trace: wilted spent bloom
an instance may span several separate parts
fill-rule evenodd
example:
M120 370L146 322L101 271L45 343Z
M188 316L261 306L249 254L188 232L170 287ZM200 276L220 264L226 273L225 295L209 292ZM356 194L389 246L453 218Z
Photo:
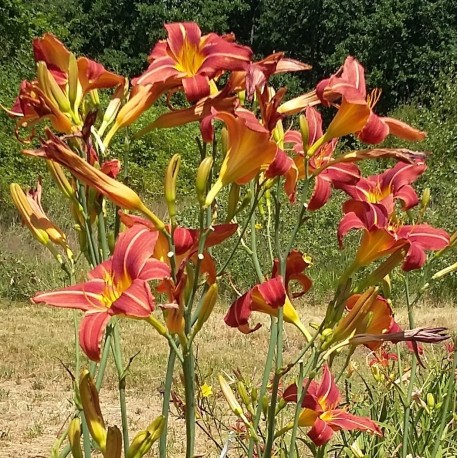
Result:
M15 183L10 184L10 189L13 202L20 214L23 222L29 229L34 237L42 244L50 248L49 241L62 247L66 252L69 257L72 257L72 253L68 244L65 233L50 220L45 213L41 205L41 194L42 192L41 179L38 179L37 188L30 190L26 195L19 185Z
M121 432L117 426L108 426L107 433L106 446L104 454L104 458L121 458L122 446L122 436Z

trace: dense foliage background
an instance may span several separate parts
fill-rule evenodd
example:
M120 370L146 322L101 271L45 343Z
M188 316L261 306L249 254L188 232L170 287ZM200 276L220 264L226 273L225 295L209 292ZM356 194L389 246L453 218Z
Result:
M414 149L431 151L430 170L418 188L430 187L433 195L432 205L428 215L430 222L452 231L455 226L456 190L456 6L449 0L285 0L281 2L269 0L51 0L44 2L29 0L1 0L0 5L0 104L11 107L21 80L30 77L34 71L30 40L47 31L53 32L73 51L100 61L108 68L132 77L145 70L147 56L153 44L165 36L164 22L191 20L198 22L204 32L234 32L239 42L252 46L259 57L282 49L288 56L313 64L313 70L304 74L278 78L277 83L289 86L290 96L313 87L319 79L334 72L349 53L356 56L367 69L368 86L383 88L382 99L376 109L379 114L390 113L428 132L428 138L422 143L414 145ZM195 141L196 125L181 128L155 132L131 145L129 169L130 184L153 201L161 185L164 168L171 153L180 152L184 158L180 174L181 186L193 186L192 172L197 162ZM21 145L13 137L14 123L0 111L0 230L5 231L17 220L11 210L7 185L12 181L32 186L39 171L35 162L20 156ZM340 216L340 203L338 199L321 211L311 223L304 250L310 252L324 271L317 271L317 292L326 291L334 276L331 267L339 255L334 233L322 228L333 227ZM11 295L13 283L34 269L15 255L15 267L10 266L8 251L4 246L0 248L0 265L14 271L0 278L0 294ZM49 199L45 203L55 214L59 215L59 202ZM322 245L335 248L327 251L328 260L320 258ZM153 119L161 109L159 105L143 118ZM122 134L113 146L123 148ZM389 145L406 146L403 142L389 140ZM449 293L455 288L455 281L449 281Z

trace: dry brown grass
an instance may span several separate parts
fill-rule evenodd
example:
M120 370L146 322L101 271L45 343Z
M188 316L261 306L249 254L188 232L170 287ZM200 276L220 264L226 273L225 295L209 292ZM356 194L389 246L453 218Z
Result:
M49 451L55 437L73 410L71 398L71 381L60 361L64 362L72 371L74 367L74 331L71 311L14 303L2 303L0 307L0 457L49 457ZM167 348L166 342L144 323L122 320L121 327L125 359L141 350L132 364L127 386L129 421L132 432L143 428L160 412L161 404L160 392L165 371ZM214 314L197 340L200 368L205 380L217 392L216 373L238 367L249 378L259 380L263 367L268 334L266 325L259 331L247 336L225 326L222 322L224 310L221 306ZM438 307L425 304L416 312L418 325L444 325L456 329L456 309L452 306ZM110 363L101 394L102 409L109 424L119 424L115 370ZM172 423L169 448L173 457L183 456L183 439L184 421L175 418ZM288 326L285 359L292 359L304 343L297 331ZM305 308L300 312L305 322L316 321L323 316L324 308ZM211 452L210 445L200 434L198 452L208 456L216 456L216 451ZM403 325L407 323L406 314L401 310L398 319Z

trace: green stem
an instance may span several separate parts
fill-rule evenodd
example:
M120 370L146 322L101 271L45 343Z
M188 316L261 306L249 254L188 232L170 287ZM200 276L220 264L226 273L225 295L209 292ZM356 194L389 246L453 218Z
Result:
M401 458L406 458L408 452L408 448L409 434L411 410L412 396L416 375L416 369L417 361L415 353L412 357L410 377L408 388L407 395L404 412L403 433L403 440L402 445ZM413 309L410 296L409 290L409 286L407 278L408 277L404 277L405 293L408 312L409 322L409 326L412 330L414 328L414 324Z
M166 458L167 454L167 438L168 422L171 391L173 380L174 367L176 358L176 354L174 350L170 347L169 352L163 397L162 414L164 418L164 426L161 435L159 443L159 454L160 458Z
M263 374L261 386L259 393L258 402L255 418L253 422L253 429L257 431L261 416L263 407L262 404L262 400L266 392L275 352L277 334L276 330L277 324L274 318L271 318L271 327L269 345L267 354L266 358L266 362ZM247 458L252 458L253 457L255 441L253 437L250 437Z
M99 239L102 251L102 256L103 260L104 260L108 259L110 251L109 250L107 239L105 223L105 219L103 213L103 202L104 201L100 202L100 209L97 217L98 223Z
M195 382L194 359L192 349L188 348L184 355L183 371L184 375L185 393L185 412L186 434L186 458L194 458L195 434L195 426L196 422L195 413Z
M264 279L258 257L257 253L256 232L256 225L255 214L256 213L252 212L250 217L251 227L251 232L250 236L251 242L251 256L256 272L259 282L262 282ZM254 193L254 183L251 184L252 194L252 206L256 206L256 197Z
M124 456L127 458L127 453L129 446L129 437L127 415L126 397L125 395L126 375L123 368L119 330L117 324L113 325L113 333L112 346L113 354L118 375L119 387L119 400L120 404L124 451Z
M100 390L102 383L106 367L111 346L113 328L110 323L107 327L105 340L104 344L101 358L98 370L95 384L98 391Z
M83 444L84 454L85 458L91 458L91 443L89 430L88 428L86 419L83 412L81 412L81 418L83 437Z

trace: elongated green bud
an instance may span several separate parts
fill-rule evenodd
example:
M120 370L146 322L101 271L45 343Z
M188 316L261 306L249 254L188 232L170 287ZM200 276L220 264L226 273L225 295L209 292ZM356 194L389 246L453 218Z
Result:
M106 445L106 449L104 454L104 458L121 458L122 444L122 437L121 432L117 426L112 426L114 427L109 426L108 428Z
M258 398L258 391L257 387L252 386L251 393L250 392L252 402L253 404L257 402Z
M81 439L81 425L79 417L74 417L70 423L68 430L68 438L70 445L73 458L83 458L80 439Z
M220 374L218 376L219 383L221 387L224 396L230 408L235 415L239 417L243 417L243 411L241 406L237 400L229 384L225 378Z
M140 458L147 454L151 448L154 443L158 440L162 432L164 425L164 416L161 415L154 420L148 427L146 430L140 432L135 436L130 445L127 454L127 458Z
M235 215L240 196L240 187L237 183L232 183L230 189L228 200L228 204L227 217L226 219L229 223Z
M457 264L455 261L455 263L435 273L432 277L433 280L435 280L439 279L448 274L456 271L457 269Z
M421 207L423 208L427 208L428 204L429 206L431 196L431 192L430 188L425 188L422 194L421 201Z
M81 374L79 386L80 393L83 410L87 423L90 434L103 452L105 451L107 438L107 434L103 417L100 408L99 398L97 390L93 380L88 370L83 370Z
M252 404L250 395L249 395L245 385L241 380L239 380L236 385L237 391L243 403L247 408L250 413L253 413L254 411Z
M217 300L218 292L218 285L215 283L210 286L203 299L201 307L199 311L198 318L193 332L196 334L200 331L203 325L209 318L213 310Z
M209 156L204 159L199 166L196 179L196 191L198 200L201 206L204 206L206 198L208 181L213 163L213 158Z
M165 186L165 197L168 208L169 215L171 220L173 221L176 215L176 183L180 165L181 161L181 157L179 154L175 154L171 159L166 170L165 177L164 188Z
M79 72L77 62L74 54L70 52L69 59L68 84L68 97L73 111L76 112L78 111L79 102L82 94L82 88L79 82L78 74Z
M435 399L433 394L429 392L427 394L427 404L428 408L433 409L435 406Z
M42 69L38 71L41 72L44 80L46 80L46 86L48 90L48 96L51 95L59 107L62 112L67 113L71 113L71 108L70 103L67 97L57 83L53 76L49 71L46 66L45 62L38 62L38 67Z

